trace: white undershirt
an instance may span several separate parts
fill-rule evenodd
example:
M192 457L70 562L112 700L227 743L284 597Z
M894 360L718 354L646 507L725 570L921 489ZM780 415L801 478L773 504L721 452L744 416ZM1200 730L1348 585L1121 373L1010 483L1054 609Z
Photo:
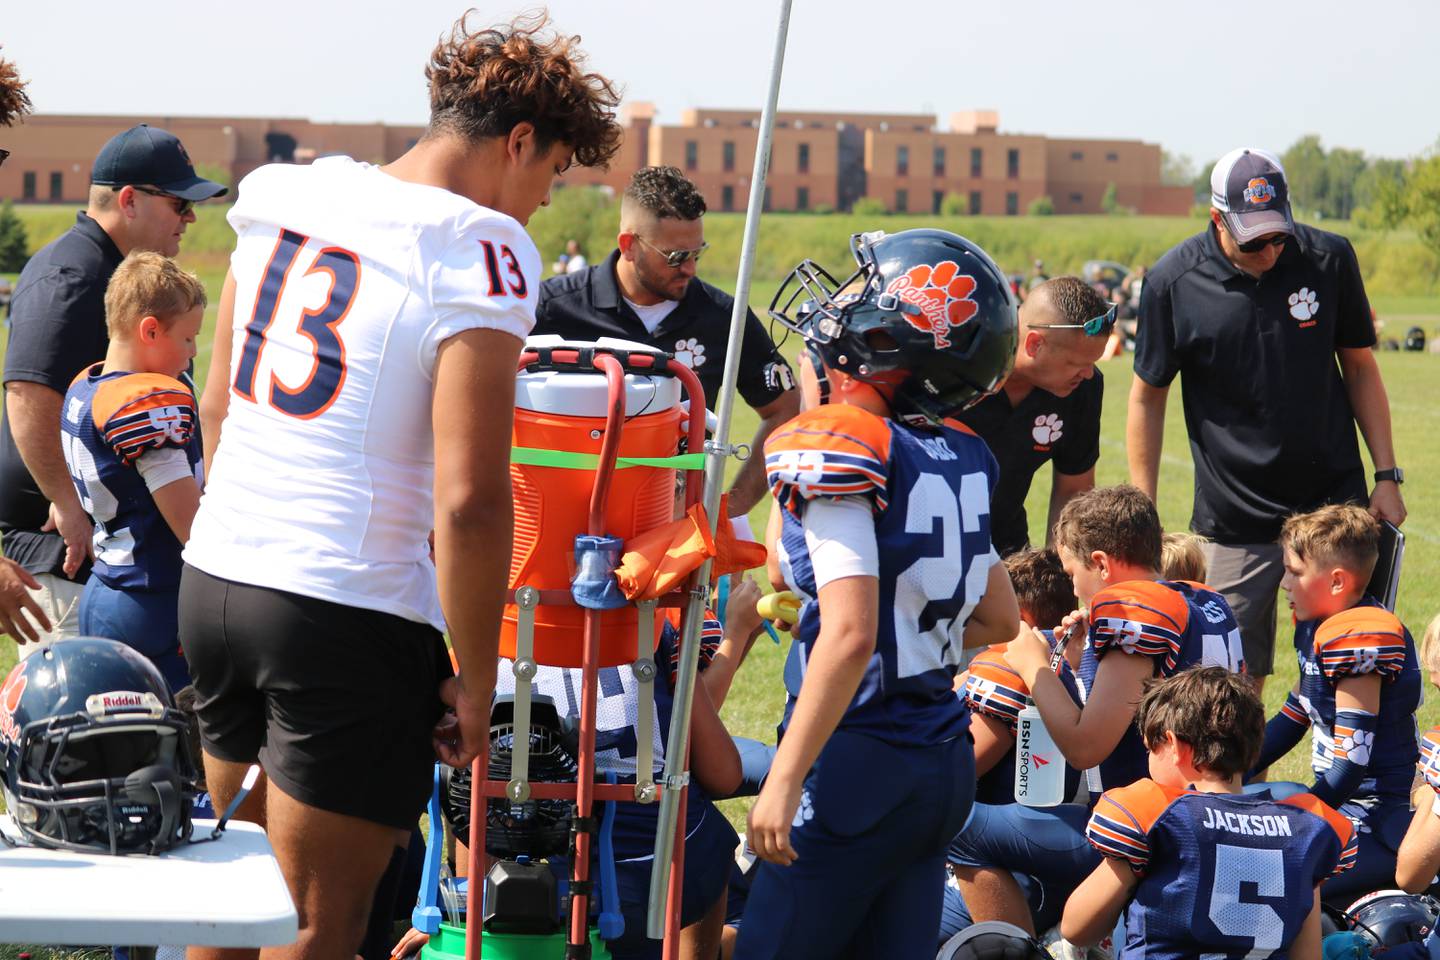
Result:
M649 333L653 334L658 327L679 305L679 301L671 300L661 300L658 304L648 305L638 304L626 297L622 297L635 313Z
M136 468L152 494L161 488L186 477L194 479L195 474L185 451L174 447L163 447L145 452L136 462Z
M830 582L847 577L862 576L878 577L878 547L876 538L874 513L868 500L854 496L837 499L819 498L806 503L803 525L817 592Z

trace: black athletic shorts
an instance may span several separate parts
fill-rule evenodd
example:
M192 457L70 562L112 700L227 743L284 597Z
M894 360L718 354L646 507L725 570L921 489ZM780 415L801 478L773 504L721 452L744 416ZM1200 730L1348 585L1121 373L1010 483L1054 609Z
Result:
M379 612L214 577L186 564L182 575L179 610L180 639L198 696L196 705L204 751L220 759L236 763L260 762L269 778L287 795L317 808L401 828L413 827L426 804L433 781L432 729L443 713L437 684L453 673L442 635L430 625Z

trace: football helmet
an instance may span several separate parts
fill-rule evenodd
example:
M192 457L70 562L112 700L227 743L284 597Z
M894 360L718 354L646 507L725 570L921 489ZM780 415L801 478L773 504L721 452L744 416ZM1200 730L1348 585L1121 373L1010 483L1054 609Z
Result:
M936 960L1052 960L1051 954L1022 928L1003 921L986 921L971 925L953 936L940 947Z
M888 235L881 232L858 234L851 237L851 251L858 269L842 283L808 258L797 266L780 286L769 310L773 320L803 335L812 359L864 381L887 371L903 371L908 375L896 387L892 404L896 418L912 425L935 425L997 390L1012 370L1018 341L1017 302L1004 275L980 247L955 233L922 227Z
M567 850L572 801L556 799L530 799L523 801L492 797L487 804L486 851L495 857L510 858L525 855L538 860ZM529 737L528 780L540 782L574 782L577 776L578 764L552 699L537 694L532 699ZM441 810L454 835L469 845L472 778L471 767L460 769L441 764ZM512 778L512 752L515 735L513 720L514 695L497 696L493 709L487 772L491 780L507 781Z
M4 759L3 788L8 809L24 837L40 846L87 852L156 854L188 840L192 832L191 811L196 788L195 766L187 745L187 718L176 708L164 678L148 659L123 643L101 638L77 638L46 644L14 667L0 690L0 745Z
M1345 912L1352 929L1368 941L1373 954L1379 954L1392 947L1423 941L1434 927L1440 915L1440 902L1425 894L1410 894L1397 888L1373 892L1355 901Z

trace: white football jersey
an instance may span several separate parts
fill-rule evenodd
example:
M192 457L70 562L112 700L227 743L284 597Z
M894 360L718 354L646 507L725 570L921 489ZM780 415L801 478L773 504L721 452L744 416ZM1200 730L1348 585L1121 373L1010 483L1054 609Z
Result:
M183 559L213 576L390 613L445 629L426 540L433 524L432 379L438 345L451 336L476 327L501 330L523 340L533 327L541 264L534 244L517 221L443 189L400 181L370 165L335 156L311 164L261 166L243 180L228 220L239 237L230 263L236 286L229 406L212 470Z

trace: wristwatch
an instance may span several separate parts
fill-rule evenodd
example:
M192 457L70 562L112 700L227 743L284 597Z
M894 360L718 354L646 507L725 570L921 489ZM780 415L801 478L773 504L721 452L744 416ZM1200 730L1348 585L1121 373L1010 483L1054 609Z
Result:
M1375 482L1392 481L1398 484L1403 484L1404 480L1404 473L1402 469L1397 466L1389 469L1376 471L1374 475Z

